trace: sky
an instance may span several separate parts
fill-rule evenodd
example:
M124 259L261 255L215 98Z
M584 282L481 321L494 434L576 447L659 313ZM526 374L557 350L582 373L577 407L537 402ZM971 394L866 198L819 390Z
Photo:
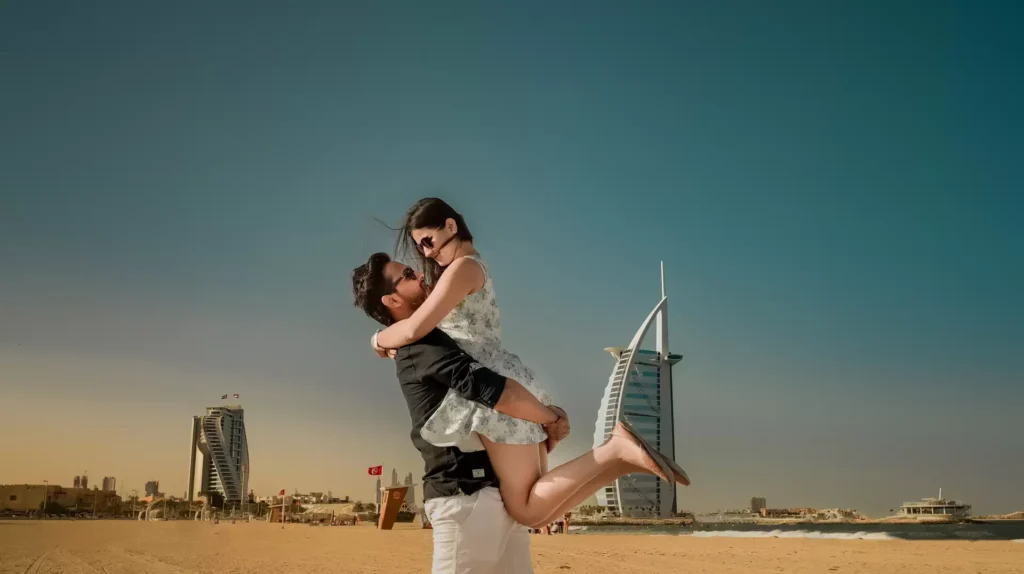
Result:
M589 449L600 397L613 363L604 347L625 345L660 296L658 263L665 261L672 350L686 357L675 369L678 456L694 484L679 491L681 509L745 508L752 496L766 496L769 506L845 507L880 515L903 502L939 493L972 502L977 513L1024 510L1024 437L1019 424L1024 397L1024 183L1020 8L1014 2L469 2L8 2L0 10L0 401L0 483L71 483L73 475L112 476L129 492L154 479L171 495L185 493L191 418L229 393L240 393L250 442L251 486L259 497L287 488L372 500L371 465L422 475L422 462L409 441L409 419L390 361L377 358L368 347L375 325L351 305L350 272L372 252L392 250L394 235L373 218L395 224L419 197L441 195L463 213L493 274L508 348L523 357L570 415L574 433L553 455L558 463Z

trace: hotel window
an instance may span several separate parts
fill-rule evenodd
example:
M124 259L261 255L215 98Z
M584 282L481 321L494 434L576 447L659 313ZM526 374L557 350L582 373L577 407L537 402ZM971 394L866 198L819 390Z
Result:
M17 495L10 495L9 497L9 501L17 501Z

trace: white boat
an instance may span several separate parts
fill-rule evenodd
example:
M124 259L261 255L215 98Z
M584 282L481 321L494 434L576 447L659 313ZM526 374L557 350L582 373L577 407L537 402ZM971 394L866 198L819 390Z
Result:
M897 516L901 518L914 518L921 522L932 523L936 522L940 523L953 522L970 518L971 514L971 505L959 501L943 498L941 488L937 498L930 497L921 499L920 501L906 502L902 504Z

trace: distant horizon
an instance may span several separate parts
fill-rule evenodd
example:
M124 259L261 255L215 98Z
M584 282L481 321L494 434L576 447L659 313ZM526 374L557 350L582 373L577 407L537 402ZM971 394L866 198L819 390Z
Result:
M828 506L811 506L797 503L780 505L771 505L772 497L761 494L754 494L744 499L749 503L751 498L762 497L766 499L768 508L804 508L808 507L820 509L840 508L856 510L863 516L874 518L882 518L893 515L902 503L932 498L932 495L925 494L918 497L905 499L893 503L891 514L881 513L877 514L866 510L840 504ZM371 477L371 495L366 500L350 494L342 494L333 495L334 489L312 488L308 489L296 488L285 488L286 494L298 492L301 496L314 492L330 493L336 498L350 498L352 503L361 502L373 502L372 493L375 484L378 479L384 484L383 475ZM163 486L163 481L155 478L147 479L139 489L121 487L121 480L114 476L118 482L118 486L115 492L121 495L135 491L141 493L138 498L144 498L145 482L155 480L161 483L161 493L178 498L187 498L187 489L182 487L182 494L176 494ZM735 511L749 510L749 504L745 505L710 508L688 508L680 507L681 512L687 511L699 515L705 515ZM385 474L392 470L397 470L400 477L412 472L416 489L417 503L422 504L421 476L414 471L401 470L383 465ZM243 403L228 404L232 400L238 399L231 399L222 404L211 403L202 409L203 414L209 409L221 407L245 408ZM1005 509L982 513L974 512L975 516L1010 514L1024 511L1024 507L1020 509ZM280 489L264 494L251 490L256 498L271 496L277 496ZM19 484L42 485L44 482L7 482L0 479L0 485L8 484ZM91 474L89 489L99 488L103 479L112 475L101 476L98 483L92 481ZM970 505L971 501L967 498L954 496L945 498ZM49 487L74 488L61 483L50 480ZM580 506L597 504L593 497ZM934 494L942 497L942 487L938 487ZM69 483L73 484L74 477L84 475L73 475ZM684 490L684 486L679 489Z
M818 510L836 509L855 510L863 517L872 518L884 518L895 515L901 505L907 502L915 502L943 495L936 491L937 496L925 495L900 501L893 504L892 513L883 513L877 514L853 507L841 505L825 506L807 506L799 504L771 505L771 497L762 497L769 501L767 508L775 509L802 508L814 508ZM298 495L305 496L315 492L341 499L350 498L349 503L373 503L373 498L363 499L347 494L334 494L333 489L309 489L285 488L286 496ZM726 514L750 510L749 499L760 495L753 495L747 499L748 505L704 509L680 508L680 512L691 512L697 515L705 515ZM996 510L982 513L972 509L972 516L977 517L984 516L1014 514L1024 512L1024 508ZM138 490L140 499L145 497L144 487L137 489L118 487L114 492L124 499L129 499L123 495ZM420 478L414 472L417 505L422 506L422 495ZM0 486L24 484L31 485L43 485L43 482L7 482L0 479ZM254 493L254 498L279 497L279 490L266 494ZM967 498L946 496L945 499L971 505L971 501ZM161 494L181 499L187 499L184 495L175 494L161 487ZM50 480L49 487L75 488ZM596 505L596 500L589 499L578 506L589 506ZM95 484L89 484L89 489L103 489Z

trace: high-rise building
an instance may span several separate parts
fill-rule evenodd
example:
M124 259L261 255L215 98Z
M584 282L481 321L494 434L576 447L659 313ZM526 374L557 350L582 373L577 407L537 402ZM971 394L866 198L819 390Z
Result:
M395 487L399 486L397 469L393 469L392 472L391 485L389 486L394 487Z
M760 513L762 509L767 508L766 501L765 497L752 497L750 505L750 509L751 513Z
M408 488L405 500L406 505L411 509L415 507L415 490L413 484L413 476L410 471L405 478L404 485L409 487Z
M145 485L145 493L147 497L152 497L156 498L162 495L159 491L159 481L148 481Z
M244 419L244 411L241 406L207 407L205 416L193 416L192 424L190 464L187 493L190 501L198 498L200 492L219 492L227 502L241 502L248 487L250 465Z
M113 477L104 477L102 483L102 490L109 492L116 492L116 479Z
M73 487L76 488L81 488L82 482L81 477L80 475L76 475L73 480Z
M659 451L675 459L674 439L675 435L673 404L672 368L683 356L669 353L668 324L667 320L668 302L665 290L664 269L662 264L661 273L661 299L643 322L626 348L606 348L616 361L602 397L595 428L594 447L606 442L618 420L627 420L646 441ZM676 511L675 488L652 475L633 474L622 477L596 494L598 504L606 507L625 517L672 517ZM640 348L651 325L655 326L655 350Z

